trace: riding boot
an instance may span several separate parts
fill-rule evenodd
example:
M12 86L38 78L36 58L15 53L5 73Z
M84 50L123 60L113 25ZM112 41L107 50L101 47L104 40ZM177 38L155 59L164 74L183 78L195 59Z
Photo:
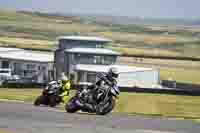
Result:
M78 106L83 107L85 105L82 103L78 100L75 101L75 102Z
M85 103L83 107L84 108L90 112L95 112L96 110L95 106L94 106L91 104Z

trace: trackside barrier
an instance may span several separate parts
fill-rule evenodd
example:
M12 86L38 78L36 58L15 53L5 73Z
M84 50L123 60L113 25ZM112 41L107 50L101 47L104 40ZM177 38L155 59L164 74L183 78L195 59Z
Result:
M120 91L123 92L128 92L132 93L130 92L143 93L154 93L167 94L182 95L199 96L200 96L200 88L196 87L198 88L187 88L183 89L179 88L169 88L165 87L161 88L148 88L132 87L119 87ZM5 88L11 88L9 87L14 88L12 87L17 88L41 88L45 86L44 84L14 84L10 85L4 85L0 87ZM85 87L87 87L86 85L82 86L84 85L74 85L73 84L72 89L77 89ZM189 85L188 87L190 87Z
M171 88L186 89L192 90L190 89L195 90L196 90L200 89L200 85L196 84L185 83L174 81L166 80L162 80L162 86L165 86Z
M166 94L181 95L199 96L200 96L200 89L186 89L170 88L147 88L131 87L119 87L120 91L123 92L129 92L144 93L153 93ZM78 85L74 85L74 88L78 89L79 88L88 87L86 86Z

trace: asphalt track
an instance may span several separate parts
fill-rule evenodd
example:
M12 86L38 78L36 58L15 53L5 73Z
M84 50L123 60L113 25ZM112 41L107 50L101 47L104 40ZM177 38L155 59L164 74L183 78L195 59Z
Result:
M161 118L156 118L136 116L126 115L112 114L105 116L100 116L78 113L74 114L70 114L60 111L56 108L42 107L35 107L31 104L23 103L0 102L0 133L60 133L200 133L200 124L192 121L186 120L180 120Z

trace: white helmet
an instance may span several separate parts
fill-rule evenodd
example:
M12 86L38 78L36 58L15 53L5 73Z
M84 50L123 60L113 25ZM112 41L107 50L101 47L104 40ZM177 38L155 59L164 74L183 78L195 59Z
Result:
M108 75L112 78L117 79L119 74L119 72L117 68L113 67L111 67L108 71Z
M61 74L61 76L60 80L63 81L68 81L68 77L66 76L64 72Z

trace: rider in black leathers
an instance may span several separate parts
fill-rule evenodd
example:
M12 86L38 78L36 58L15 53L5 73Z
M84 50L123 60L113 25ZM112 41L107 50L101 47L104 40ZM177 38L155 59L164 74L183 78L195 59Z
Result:
M105 81L109 86L113 86L115 83L115 85L117 84L117 80L119 73L117 69L115 68L110 68L108 72L108 73L105 74L105 75L98 77L100 78L96 83L92 85L87 88L89 90L93 90L96 91L94 90L99 88L98 87L102 85L102 83L103 85ZM95 106L95 104L86 103L82 104L83 103L78 103L79 105L88 110L91 110L92 112L96 110L97 106Z

